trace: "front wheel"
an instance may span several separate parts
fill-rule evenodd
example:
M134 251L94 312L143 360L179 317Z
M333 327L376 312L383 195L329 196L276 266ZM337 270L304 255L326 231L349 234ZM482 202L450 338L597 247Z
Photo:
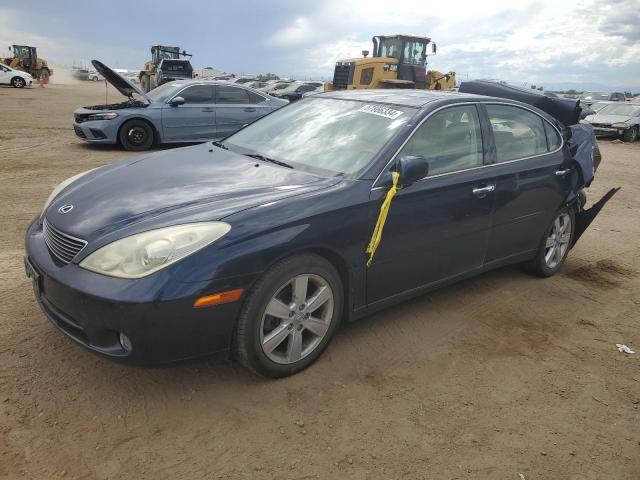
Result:
M628 128L624 133L623 136L623 141L628 143L632 143L633 142L637 139L638 135L638 126Z
M21 77L14 77L11 81L11 85L15 88L22 88L26 85L26 81Z
M575 220L575 210L571 207L564 207L556 216L541 241L538 253L536 257L525 265L526 268L531 274L542 277L550 277L559 271L565 261L572 244L574 232Z
M333 336L341 320L344 299L342 282L338 273L330 263L321 257L311 254L293 256L275 265L260 279L247 296L238 320L233 348L234 356L249 369L261 375L272 377L282 377L294 374L309 366L318 358Z
M142 120L131 120L124 123L120 130L119 134L120 142L125 149L131 151L139 151L148 150L153 145L154 139L154 134L150 125Z

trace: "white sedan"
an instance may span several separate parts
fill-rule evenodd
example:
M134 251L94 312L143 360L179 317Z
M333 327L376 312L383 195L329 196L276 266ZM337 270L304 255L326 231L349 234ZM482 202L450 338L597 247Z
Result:
M17 88L21 88L27 85L32 85L34 80L32 76L28 73L18 70L12 68L4 64L0 64L0 84L10 85Z

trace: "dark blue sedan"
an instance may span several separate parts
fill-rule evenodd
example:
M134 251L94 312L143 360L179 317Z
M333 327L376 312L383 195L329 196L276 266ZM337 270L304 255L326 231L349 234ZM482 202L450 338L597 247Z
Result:
M231 349L233 356L256 373L275 377L293 374L314 362L330 341L341 321L350 321L442 285L507 264L523 263L530 272L547 278L560 270L573 242L582 195L579 170L566 147L566 128L536 107L510 100L465 94L402 90L357 91L321 93L276 111L222 141L159 152L95 169L67 180L53 191L41 214L27 230L25 263L38 301L50 321L65 334L94 352L142 364L181 359Z

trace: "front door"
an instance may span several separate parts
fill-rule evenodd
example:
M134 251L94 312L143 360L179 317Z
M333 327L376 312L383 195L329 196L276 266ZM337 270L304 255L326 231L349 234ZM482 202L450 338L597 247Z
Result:
M425 157L429 163L430 170L426 178L401 189L391 204L381 241L373 261L367 272L367 303L371 304L402 292L448 280L479 268L483 265L491 223L495 184L491 169L484 166L483 144L478 109L473 103L469 105L448 107L433 114L419 127L397 156L416 155ZM387 190L374 187L372 192L371 215L373 224L379 212L381 199Z
M167 142L192 141L204 141L216 138L215 110L214 105L214 85L191 85L179 92L176 96L184 98L184 104L173 106L168 103L163 106L162 115L163 130L164 134L163 140Z

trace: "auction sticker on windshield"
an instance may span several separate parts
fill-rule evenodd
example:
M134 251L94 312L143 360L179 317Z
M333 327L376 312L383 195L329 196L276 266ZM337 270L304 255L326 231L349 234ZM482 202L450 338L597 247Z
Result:
M380 105L376 105L368 104L360 108L358 111L372 114L392 119L398 118L404 112Z

